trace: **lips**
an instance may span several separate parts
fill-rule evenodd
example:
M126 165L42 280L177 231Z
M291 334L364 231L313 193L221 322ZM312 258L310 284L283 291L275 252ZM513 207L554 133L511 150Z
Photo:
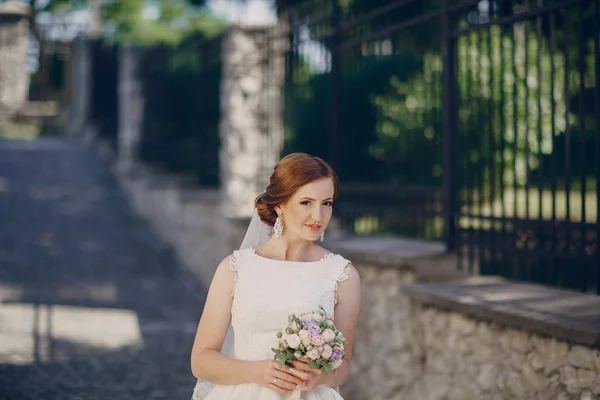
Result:
M309 229L313 231L318 231L322 228L321 227L320 225L310 225L306 224L305 226Z

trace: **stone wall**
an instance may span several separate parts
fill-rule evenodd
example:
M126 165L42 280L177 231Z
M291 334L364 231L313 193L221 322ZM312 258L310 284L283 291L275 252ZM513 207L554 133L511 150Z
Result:
M350 377L340 389L345 400L369 400L404 398L400 396L414 382L420 379L422 350L414 344L414 321L411 316L411 301L401 290L404 285L415 282L416 274L411 269L386 269L354 262L360 275L362 284L362 300L355 340L352 367Z
M419 400L600 399L600 298L571 292L549 289L540 286L498 281L493 278L452 278L438 256L431 253L415 254L398 262L391 256L359 256L359 251L335 244L334 248L354 261L362 280L362 303L356 335L353 363L350 377L340 390L346 400L382 400L386 399ZM411 292L416 287L425 288L429 296L427 301ZM439 293L454 293L452 301L435 301ZM437 265L441 282L424 284L416 282L431 281L437 275L431 264Z
M161 238L172 247L176 255L182 263L196 278L203 289L208 289L216 268L224 257L232 253L232 249L239 248L249 221L240 221L226 217L221 213L219 192L215 190L190 187L177 177L153 170L142 164L130 164L125 168L121 162L114 162L114 172L125 191L135 211L148 221Z
M600 397L600 351L586 346L568 344L567 342L466 317L458 313L444 311L414 303L410 310L412 316L413 334L422 357L419 376L404 390L401 399L443 399L452 400L475 399L571 399L592 400Z
M283 139L283 131L281 105L282 101L281 94L284 82L285 64L284 53L286 44L281 39L275 40L269 35L273 27L246 27L234 26L227 32L223 44L223 76L221 94L221 124L222 144L220 158L224 197L223 208L225 215L233 217L250 217L253 210L253 203L247 199L253 199L266 188L274 167L279 160Z
M0 126L18 112L28 99L28 75L26 71L26 56L29 40L28 20L29 6L16 2L0 3Z

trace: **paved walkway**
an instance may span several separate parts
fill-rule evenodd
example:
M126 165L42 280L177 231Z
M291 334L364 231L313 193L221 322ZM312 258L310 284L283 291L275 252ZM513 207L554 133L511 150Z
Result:
M189 399L195 382L189 368L189 356L198 319L202 309L204 295L193 285L193 279L180 269L170 252L131 211L106 166L79 140L45 140L30 142L0 141L0 399L112 399Z

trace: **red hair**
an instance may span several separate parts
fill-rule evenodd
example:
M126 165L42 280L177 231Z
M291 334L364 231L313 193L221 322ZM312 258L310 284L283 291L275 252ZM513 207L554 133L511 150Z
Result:
M339 194L339 182L337 176L329 164L320 158L304 153L291 153L279 161L275 167L273 173L270 178L270 182L265 192L258 196L255 200L255 206L262 221L269 225L273 226L278 216L275 210L275 207L286 202L303 186L313 181L325 178L331 178L334 186L334 193L333 202L335 203Z

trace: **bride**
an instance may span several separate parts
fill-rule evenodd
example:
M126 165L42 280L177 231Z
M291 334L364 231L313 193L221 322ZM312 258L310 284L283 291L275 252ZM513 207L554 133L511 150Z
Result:
M318 239L322 240L338 196L338 179L331 167L321 159L302 153L292 153L281 160L275 168L266 191L255 199L255 213L240 249L224 259L217 268L210 287L191 353L191 369L198 381L192 396L192 400L274 400L287 399L294 389L301 389L304 400L341 400L338 388L348 377L352 355L352 347L360 304L360 278L355 268L345 258L330 253L316 243ZM343 361L340 367L328 375L320 374L320 370L310 368L305 360L293 362L294 367L279 368L271 349L277 347L276 333L287 325L289 313L298 314L315 310L320 304L334 319L334 323L347 339ZM230 323L233 330L233 355L222 350Z

